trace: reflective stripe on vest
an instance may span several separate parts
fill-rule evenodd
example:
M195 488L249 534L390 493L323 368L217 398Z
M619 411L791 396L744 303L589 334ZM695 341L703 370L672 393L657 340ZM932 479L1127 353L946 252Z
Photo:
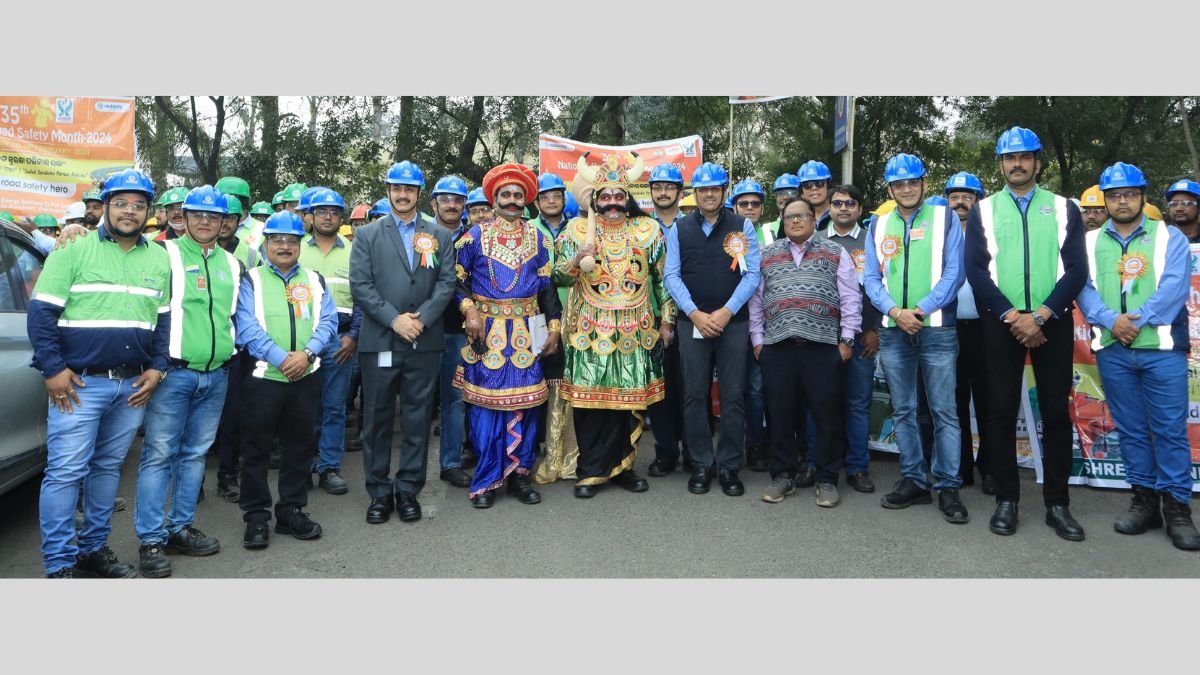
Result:
M258 266L248 272L253 284L254 315L262 329L269 334L265 311L262 278L264 274L276 274L273 270L265 266ZM325 289L317 275L309 269L301 268L300 273L306 274L313 294L312 309L313 331L319 322ZM268 370L273 367L266 359L257 360L252 375L258 378L264 378ZM306 376L316 372L320 366L321 359L317 357L306 373ZM311 334L305 341L311 338Z
M171 298L169 307L172 315L169 343L169 355L173 358L182 359L182 343L184 322L182 305L185 291L186 275L179 246L175 239L164 242L171 270ZM236 321L232 318L235 313L241 278L238 272L240 268L237 258L218 246L213 251L218 251L227 258L234 284L231 305L229 309L230 325L230 335L234 348L229 357L236 353Z
M931 230L930 290L936 285L942 274L945 229L946 207L934 205L932 217L928 226ZM874 239L871 243L874 247L880 266L882 284L887 288L887 267L882 249L887 227L893 216L900 217L903 224L903 219L895 210L881 217L874 229ZM924 326L942 326L942 310L940 308L925 317ZM886 327L892 327L896 325L894 320L885 316L883 320ZM910 299L911 308L900 307L904 309L914 309L922 298ZM889 287L888 292L898 307L901 305ZM903 255L903 251L898 251L897 256Z
M1013 199L1006 189L979 202L981 221L989 257L989 276L1000 290L1000 280L998 269L999 244L995 234L995 226L993 218L993 200L1001 198ZM1066 239L1068 222L1067 201L1064 197L1052 193L1057 228L1056 232L1059 252L1057 256L1057 279L1061 279L1065 272L1061 252ZM1006 296L1016 309L1021 310L1023 305ZM1044 298L1037 301L1040 306ZM1033 310L1038 307L1023 308ZM1027 286L1030 280L1024 279Z
M1100 268L1096 255L1100 235L1106 237L1119 247L1120 243L1107 234L1103 234L1109 225L1107 221L1101 228L1086 233L1085 242L1090 274L1102 299L1109 308L1120 313L1120 302L1118 298L1115 308L1103 294L1103 289L1097 274ZM1170 233L1166 224L1160 221L1150 221L1148 218L1146 222L1156 222L1152 255L1154 289L1158 289L1165 266ZM1146 324L1139 335L1151 330L1159 341L1155 349L1172 350L1175 346L1175 341L1172 335L1172 323L1155 327ZM1104 338L1107 338L1108 344L1112 344L1111 331L1099 327L1093 334L1091 344L1092 350L1097 351L1105 347ZM1142 303L1138 303L1138 307L1127 307L1129 313L1135 313ZM1109 270L1107 274L1119 274L1119 270ZM1138 346L1136 338L1132 346Z
M347 278L331 276L326 276L325 280L327 284L349 287L351 281ZM353 313L353 308L335 304L336 310L339 313L349 315ZM334 293L332 297L336 300L339 298L338 294ZM332 289L330 289L332 294Z

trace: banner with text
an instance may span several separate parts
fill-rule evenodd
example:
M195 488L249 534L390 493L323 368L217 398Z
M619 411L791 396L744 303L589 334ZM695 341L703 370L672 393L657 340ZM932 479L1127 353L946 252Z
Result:
M790 96L730 96L729 101L730 105L757 103L759 103L790 98Z
M562 137L542 133L539 137L539 173L555 173L571 187L576 176L578 159L585 152L590 152L587 162L594 165L604 164L611 158L624 164L625 154L635 150L644 162L644 172L640 179L631 186L633 194L643 209L652 208L648 180L652 167L667 163L674 164L683 174L685 186L690 185L692 172L703 163L703 140L697 135L677 139L624 146L610 146L584 143Z
M84 192L113 172L134 166L134 98L128 97L0 96L0 210L8 211L17 217L48 213L61 218L70 203L80 200Z

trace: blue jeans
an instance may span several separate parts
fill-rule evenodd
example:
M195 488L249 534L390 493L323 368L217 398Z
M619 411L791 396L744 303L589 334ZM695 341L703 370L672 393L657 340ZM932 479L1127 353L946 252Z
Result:
M224 368L205 373L184 368L174 368L155 391L146 409L146 428L138 471L134 521L136 534L142 545L165 544L169 536L192 524L205 471L205 457L217 434L228 388L228 373ZM169 514L166 508L169 487L173 494Z
M867 472L870 458L868 446L870 415L870 408L873 392L873 378L877 357L861 358L863 347L861 341L856 341L851 359L842 365L842 369L846 438L845 468L847 475Z
M1116 343L1097 352L1096 357L1106 398L1118 431L1127 482L1168 494L1179 503L1189 503L1192 497L1191 454L1187 432L1188 393L1186 352L1132 349Z
M47 574L75 565L78 553L91 553L105 546L111 529L111 515L119 484L121 466L145 414L145 408L130 408L127 399L133 394L132 379L112 380L102 377L82 376L86 386L74 387L81 402L72 413L61 413L52 404L49 409L47 431L48 458L39 496L39 514L44 568ZM81 487L84 491L84 521L76 539L75 522L76 505Z
M747 354L747 378L744 404L746 420L745 442L746 448L763 446L765 406L762 373L758 361L754 356L753 349Z
M900 452L901 475L927 490L929 485L918 423L918 369L923 377L925 391L934 425L934 440L932 467L935 489L960 488L962 480L958 473L961 458L960 433L955 396L956 382L957 337L954 327L926 327L911 337L898 328L883 328L880 337L880 355L891 395L895 433Z
M461 390L452 385L457 367L462 362L461 351L467 344L466 335L446 332L444 336L445 347L441 355L439 378L441 428L439 458L440 469L444 471L455 468L461 468L461 456L464 436L465 408Z
M320 366L317 372L322 382L320 411L318 430L318 453L313 465L314 472L321 472L327 470L340 470L340 464L345 452L346 401L350 387L354 364L354 358L343 364L338 364L333 356L341 347L342 334L335 337L320 355Z

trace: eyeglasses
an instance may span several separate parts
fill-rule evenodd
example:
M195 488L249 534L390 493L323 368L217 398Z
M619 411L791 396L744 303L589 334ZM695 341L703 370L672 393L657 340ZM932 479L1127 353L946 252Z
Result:
M736 202L736 206L743 208L760 208L764 203L760 200L741 200Z
M787 188L774 191L773 194L776 198L793 198L799 195L799 190L790 188Z
M439 203L448 204L465 204L466 198L460 195L438 194L436 199Z
M1167 203L1168 208L1185 207L1193 207L1198 205L1198 202L1195 200L1172 200Z
M893 189L898 190L915 189L920 187L922 183L922 179L904 179L902 180L893 181L890 185Z
M178 203L172 204L164 206L165 211L169 214L182 211L182 205ZM114 202L115 205L117 202Z
M799 214L795 214L783 216L782 219L785 223L797 223L814 220L813 214L801 213Z
M300 239L298 236L285 234L271 234L266 237L266 240L271 243L279 245L287 245L291 246L299 244Z
M316 216L322 217L341 216L342 210L336 207L318 207L313 209L313 215Z
M821 180L817 181L806 181L801 183L801 189L807 190L811 190L826 187L828 181Z
M1132 201L1141 197L1141 191L1133 190L1127 190L1123 191L1108 191L1104 194L1106 202Z
M555 189L539 194L538 198L541 200L550 201L560 201L564 199L564 194L562 190Z
M211 212L189 212L185 215L192 221L206 222L213 221L219 223L222 221L226 214L215 213Z
M835 208L853 208L858 205L859 201L852 199L844 199L846 200L835 199L830 202L831 206Z
M123 199L115 199L110 202L110 206L119 210L129 209L138 213L145 212L148 208L148 204L145 202L133 202Z
M677 192L681 189L676 183L658 182L650 184L650 190L653 192Z
M493 212L493 209L489 206L477 206L469 209L468 211L469 215L474 216L486 215Z

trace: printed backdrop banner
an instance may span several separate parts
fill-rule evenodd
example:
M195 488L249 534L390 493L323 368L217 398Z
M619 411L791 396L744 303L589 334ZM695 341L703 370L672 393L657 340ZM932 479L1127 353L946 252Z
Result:
M674 164L683 174L685 185L690 185L692 172L703 163L703 140L697 135L677 139L624 146L609 146L583 143L566 138L542 133L539 137L539 173L555 173L572 187L576 174L578 158L585 152L590 152L587 162L594 165L612 161L625 165L629 151L636 151L643 161L645 170L639 181L632 185L633 195L643 209L652 208L648 180L651 168L666 163Z
M135 153L134 136L134 99L129 97L0 96L0 210L9 211L17 218L45 213L61 218L69 204L80 200L83 193L115 171L133 166Z
M789 96L729 96L729 103L734 105L739 104L759 103L790 98Z

